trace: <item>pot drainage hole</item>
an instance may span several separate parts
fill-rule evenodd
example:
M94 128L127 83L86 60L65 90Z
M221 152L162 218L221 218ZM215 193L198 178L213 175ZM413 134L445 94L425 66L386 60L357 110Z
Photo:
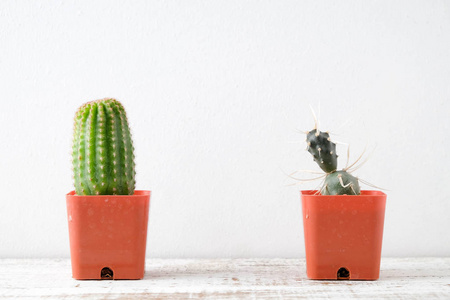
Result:
M340 280L348 280L350 277L350 273L348 269L344 267L343 267L339 269L337 273L337 279Z
M111 269L107 267L106 267L101 270L101 279L107 279L105 280L112 279L113 279L113 274L114 276L112 269Z

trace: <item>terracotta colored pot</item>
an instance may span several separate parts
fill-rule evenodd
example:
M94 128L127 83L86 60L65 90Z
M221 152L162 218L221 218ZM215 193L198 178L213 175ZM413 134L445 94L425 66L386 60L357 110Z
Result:
M362 280L374 280L379 279L382 242L386 199L386 194L378 191L361 191L361 195L356 196L342 195L335 196L323 195L315 195L316 191L301 191L306 257L307 276L311 279L339 279Z
M70 246L73 279L142 279L144 275L147 229L149 210L150 191L135 191L134 195L116 195L82 196L77 195L72 190L66 197L69 228Z

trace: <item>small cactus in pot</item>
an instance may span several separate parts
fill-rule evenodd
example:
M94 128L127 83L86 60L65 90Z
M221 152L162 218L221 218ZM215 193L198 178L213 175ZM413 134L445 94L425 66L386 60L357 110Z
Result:
M111 98L84 103L75 113L72 152L73 175L75 191L70 191L66 196L67 211L72 269L72 277L76 279L143 279L145 271L145 258L150 198L150 190L135 190L135 173L134 150L127 118L124 108L120 102Z
M120 101L110 98L88 102L82 105L75 114L72 150L72 162L75 191L77 195L133 195L135 187L135 173L134 150L126 113Z
M377 187L351 174L363 165L368 158L361 162L365 150L353 163L349 164L349 146L347 150L347 165L343 168L338 168L338 159L336 143L330 136L329 132L319 130L318 121L313 111L315 125L313 129L305 133L306 137L307 150L321 169L321 171L309 170L302 170L292 173L303 172L318 174L318 177L306 179L290 177L303 182L309 181L322 180L318 187L312 190L302 190L301 194L306 263L306 271L308 278L324 280L375 280L379 278L382 240L386 199L387 195L380 191L372 190L361 190L360 183L376 188Z

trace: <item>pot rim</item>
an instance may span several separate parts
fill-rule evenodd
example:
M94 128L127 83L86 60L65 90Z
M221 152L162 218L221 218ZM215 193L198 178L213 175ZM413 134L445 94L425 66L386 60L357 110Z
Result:
M107 198L115 197L119 198L130 197L138 197L147 196L151 194L151 191L149 190L135 190L134 194L132 195L77 195L75 192L75 190L73 190L66 194L66 196L75 197L88 197L86 198L93 197L109 197Z
M369 196L387 196L384 192L376 190L360 190L361 194L359 195L324 195L318 194L319 190L300 190L301 196L315 197L319 198L334 197L339 198L348 197Z

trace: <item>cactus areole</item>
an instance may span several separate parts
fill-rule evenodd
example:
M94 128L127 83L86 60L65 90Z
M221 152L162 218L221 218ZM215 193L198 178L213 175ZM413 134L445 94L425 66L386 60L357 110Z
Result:
M75 191L77 195L134 195L135 183L135 173L134 150L126 113L121 103L114 99L106 98L86 103L79 108L75 115L72 151L72 160Z

